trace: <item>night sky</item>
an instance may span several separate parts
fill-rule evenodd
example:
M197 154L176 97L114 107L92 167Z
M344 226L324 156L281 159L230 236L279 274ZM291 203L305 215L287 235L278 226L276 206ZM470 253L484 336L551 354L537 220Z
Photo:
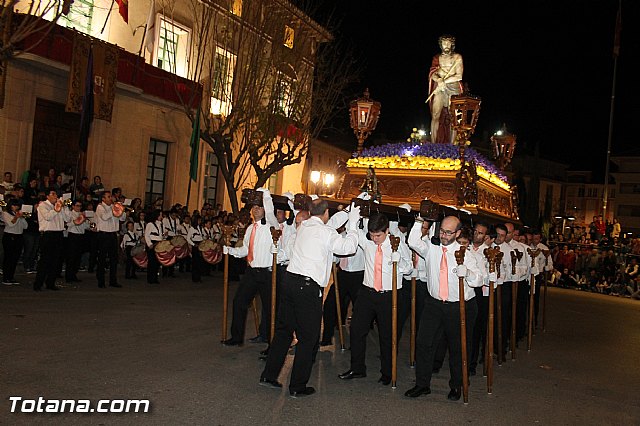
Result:
M504 123L518 138L517 152L531 151L538 142L542 156L567 162L574 169L604 169L608 132L613 70L613 40L618 1L565 0L520 2L470 1L427 1L323 0L324 11L333 9L336 18L341 19L340 25L331 29L335 36L352 44L363 70L354 92L369 87L372 98L382 103L381 119L370 143L377 139L405 140L413 127L429 128L430 116L425 100L427 96L427 76L432 57L440 51L436 40L444 33L456 36L456 49L464 58L464 81L468 83L472 93L482 98L481 112L472 145L482 145ZM640 119L640 103L632 104L640 94L638 78L631 64L640 51L638 43L640 8L637 1L623 0L621 44L618 71L612 150L614 154L632 151L636 145L635 125ZM348 119L345 113L342 125L348 135Z

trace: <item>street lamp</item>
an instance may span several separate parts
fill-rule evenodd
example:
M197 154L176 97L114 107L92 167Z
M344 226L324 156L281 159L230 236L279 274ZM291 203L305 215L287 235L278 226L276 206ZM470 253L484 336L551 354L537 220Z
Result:
M359 155L362 152L364 141L376 127L379 117L381 106L380 102L371 100L369 96L368 88L364 91L364 96L350 102L350 123L358 140L358 144L357 151Z
M335 174L315 170L310 172L310 181L314 183L315 187L315 191L317 195L326 195L332 193L331 187L335 181Z
M503 124L502 128L495 133L491 138L494 159L496 160L497 165L500 169L504 170L511 161L513 157L516 144L516 135L509 133L506 128L506 124Z
M470 144L469 139L475 129L478 119L481 101L479 97L473 96L466 91L460 95L455 95L451 96L450 107L450 114L452 118L452 122L451 126L455 136L455 142L458 146L461 166L460 171L456 175L458 205L477 205L478 192L477 185L478 176L476 170L475 162L473 160L468 165L465 160L465 148Z

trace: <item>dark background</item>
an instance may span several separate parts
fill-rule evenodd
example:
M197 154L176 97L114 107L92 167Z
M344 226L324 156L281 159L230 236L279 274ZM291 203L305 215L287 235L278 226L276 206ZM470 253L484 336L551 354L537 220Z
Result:
M505 123L509 131L519 136L516 153L530 152L539 143L541 156L566 162L574 169L592 170L601 175L605 164L614 65L613 47L618 1L569 0L516 2L472 1L404 1L324 0L320 9L311 15L324 24L329 15L339 24L329 26L338 42L350 44L362 69L358 83L352 90L354 95L369 87L372 98L383 103L378 128L365 144L406 140L413 127L429 129L430 115L426 104L428 72L432 57L440 51L436 40L444 33L456 36L456 49L464 58L464 81L468 83L472 93L482 98L481 114L471 146L488 146L489 137ZM612 154L633 154L636 144L636 123L640 122L640 109L634 100L640 93L635 67L631 65L638 53L638 21L640 8L636 1L623 0L621 46L618 67ZM343 111L335 122L351 149L355 149L355 139L349 128L347 112Z

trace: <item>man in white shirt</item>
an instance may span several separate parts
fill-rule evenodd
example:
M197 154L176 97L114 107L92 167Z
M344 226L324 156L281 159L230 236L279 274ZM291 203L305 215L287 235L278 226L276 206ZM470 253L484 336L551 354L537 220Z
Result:
M66 259L65 280L67 283L76 282L80 282L76 275L79 270L82 252L84 247L85 231L89 228L89 224L85 217L82 209L83 205L82 201L76 199L70 212L70 219L67 225L67 246Z
M483 286L474 288L476 296L476 302L478 306L478 314L473 329L473 334L472 343L469 360L469 374L472 376L476 374L476 368L478 363L483 364L485 350L488 315L489 284L488 275L487 262L484 254L484 250L489 247L485 242L486 237L489 233L489 228L487 224L482 222L476 222L474 226L472 240L468 247L469 253L475 255L478 263L484 270L484 277Z
M102 194L102 201L96 208L95 214L98 243L98 257L96 273L99 288L105 288L105 264L108 257L109 263L109 286L118 288L122 287L117 281L118 251L118 234L120 227L120 223L126 221L126 213L121 212L120 216L115 216L112 196L110 191L104 191Z
M532 232L532 240L531 247L535 250L539 248L540 252L536 258L535 264L536 268L533 270L536 272L535 277L534 309L534 327L537 327L541 286L545 278L545 272L552 271L554 267L552 257L550 254L547 258L542 251L549 251L549 248L541 242L542 238L541 232L535 228Z
M304 221L297 230L283 287L283 293L275 335L270 348L265 368L261 375L260 384L276 388L283 387L277 380L289 349L294 331L298 339L288 392L293 398L306 396L315 393L315 388L307 386L319 338L322 314L322 289L327 286L334 255L346 255L355 252L358 242L356 229L361 209L352 205L348 216L347 235L342 237L331 227L326 225L329 217L327 200L317 199L310 203L310 218Z
M65 221L70 219L68 209L63 208L62 200L58 199L56 191L50 191L47 195L47 199L38 205L37 210L39 229L41 233L40 244L40 259L37 266L37 272L34 284L34 291L41 291L44 283L49 290L59 290L55 285L55 281L62 269L63 252L62 248L64 243L63 234Z
M527 250L528 246L519 241L521 238L521 233L519 229L516 229L514 224L510 223L504 223L508 231L505 241L511 246L512 250L516 250L522 254L516 265L516 272L511 281L517 285L516 310L516 344L525 337L527 330L527 314L529 303L529 287L531 260Z
M422 239L422 219L418 217L409 235L409 246L426 259L429 270L427 284L428 294L417 338L416 363L416 386L405 392L405 396L414 398L431 393L430 385L435 353L443 332L448 342L450 371L451 377L449 383L450 391L447 397L450 400L459 400L461 395L462 377L462 366L459 299L464 296L466 309L467 347L471 346L472 329L477 313L474 288L482 285L483 278L475 256L465 253L463 265L457 265L455 254L461 247L456 240L460 233L462 225L459 219L453 216L447 216L442 220L439 233L441 245L434 245L431 241ZM459 294L459 277L465 278L464 294Z
M351 359L350 370L338 376L344 380L366 377L366 342L371 323L375 318L378 328L381 366L380 370L381 376L378 382L386 386L391 382L392 367L391 363L392 353L392 301L393 261L397 262L397 286L398 290L402 288L402 275L410 271L412 267L410 250L405 242L401 240L397 252L393 253L389 237L389 221L387 217L381 214L375 214L369 218L367 227L370 240L364 231L359 232L359 247L363 250L365 267L364 272L364 279L359 292L359 296L354 306L350 329Z

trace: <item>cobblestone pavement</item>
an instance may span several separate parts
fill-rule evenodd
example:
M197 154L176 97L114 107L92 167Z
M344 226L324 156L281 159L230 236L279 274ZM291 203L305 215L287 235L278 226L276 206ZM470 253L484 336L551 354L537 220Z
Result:
M495 368L494 390L491 396L486 393L486 380L481 376L471 377L469 405L447 401L448 373L446 366L432 381L432 394L411 401L402 394L414 385L414 372L408 365L408 330L400 343L397 390L377 384L379 365L376 332L370 333L367 352L368 378L342 382L336 376L349 368L349 352L330 346L320 351L309 383L317 389L315 396L291 400L286 389L280 391L257 386L263 363L257 357L265 345L247 343L242 347L221 347L222 274L217 272L195 285L186 274L164 279L158 287L146 284L142 276L136 281L119 279L124 288L97 289L95 277L81 272L81 283L56 291L33 292L28 280L35 276L17 276L24 285L0 287L0 346L2 350L0 424L205 424L209 425L286 424L460 424L640 424L638 385L640 381L640 305L638 301L550 288L546 332L537 331L530 354L520 348L516 360ZM11 397L55 399L150 399L150 413L93 414L11 413ZM286 385L292 357L288 357L280 379ZM247 338L256 335L251 313L247 321ZM238 284L231 283L230 301Z

